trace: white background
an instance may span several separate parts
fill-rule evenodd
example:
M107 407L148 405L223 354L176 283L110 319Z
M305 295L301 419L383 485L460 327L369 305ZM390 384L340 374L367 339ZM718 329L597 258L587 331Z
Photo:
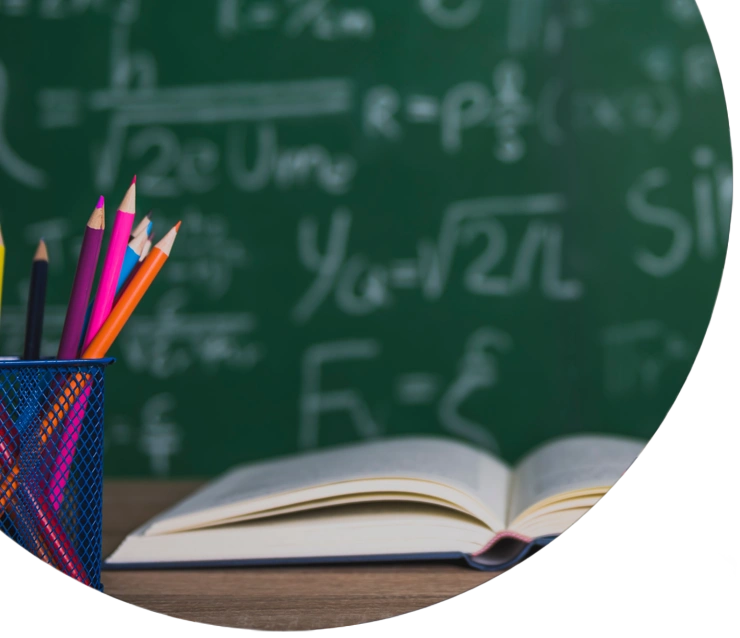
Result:
M440 636L466 635L541 636L740 636L740 541L738 537L740 471L740 242L737 219L733 219L727 263L715 311L703 345L686 384L662 426L627 474L589 514L546 549L506 574L463 595L418 612L380 622L318 633L339 636L411 635ZM136 608L84 587L43 564L0 534L0 636L161 636L245 635L243 630L225 629L181 621ZM737 31L740 6L735 0L698 0L720 65L733 132L733 148L740 148L737 131L740 126L740 36ZM740 194L736 170L735 193Z

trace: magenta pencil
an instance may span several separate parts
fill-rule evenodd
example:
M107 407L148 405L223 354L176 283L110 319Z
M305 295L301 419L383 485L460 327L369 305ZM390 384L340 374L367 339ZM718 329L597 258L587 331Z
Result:
M58 360L76 359L78 355L78 350L84 327L86 311L92 290L98 261L103 239L105 223L104 204L104 198L101 196L87 224L78 261L58 352Z
M76 451L76 447L84 419L92 384L87 384L71 410L66 416L61 438L52 467L51 478L48 485L47 492L48 498L54 511L58 511L64 500L64 490L67 484Z
M133 225L135 213L135 185L136 179L135 176L117 212L93 306L91 315L83 345L83 351L91 343L112 310L118 281L126 250Z

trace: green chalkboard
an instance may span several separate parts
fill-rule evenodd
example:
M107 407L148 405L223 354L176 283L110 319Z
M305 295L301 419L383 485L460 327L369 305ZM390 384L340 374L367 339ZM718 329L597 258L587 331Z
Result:
M691 369L712 312L724 262L731 210L731 152L721 79L700 14L691 0L590 0L223 0L181 4L127 0L0 0L0 213L9 254L0 337L2 355L20 353L29 262L40 235L50 245L51 271L44 354L55 354L83 226L99 193L105 194L110 218L133 173L138 173L138 212L153 210L157 234L179 219L184 223L171 260L114 348L107 389L106 472L110 475L212 475L238 462L388 434L431 432L479 443L513 462L534 444L562 432L607 431L650 437L661 423Z

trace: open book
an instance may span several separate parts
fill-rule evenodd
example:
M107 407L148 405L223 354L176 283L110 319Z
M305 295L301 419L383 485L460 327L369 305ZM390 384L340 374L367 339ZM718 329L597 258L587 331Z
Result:
M105 563L106 568L129 568L341 561L464 558L477 568L501 570L519 561L565 530L599 500L633 462L644 446L644 441L605 435L572 435L539 446L512 468L493 456L462 443L434 437L402 437L355 444L237 467L131 533Z

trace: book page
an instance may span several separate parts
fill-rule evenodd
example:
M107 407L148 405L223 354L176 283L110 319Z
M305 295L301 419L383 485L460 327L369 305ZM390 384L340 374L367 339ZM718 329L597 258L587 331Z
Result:
M362 506L348 505L275 517L243 524L236 524L166 535L148 536L137 533L129 535L121 546L106 560L106 564L188 562L197 561L232 561L262 559L335 557L348 556L388 556L430 554L469 554L480 550L491 538L490 530L473 518L451 511L416 503L376 503Z
M508 500L510 470L504 463L468 445L442 438L428 437L399 437L344 446L237 467L155 519L150 532L167 530L173 521L205 520L199 513L207 511L213 516L236 516L310 500L363 492L393 489L393 480L398 480L398 490L408 490L409 486L400 480L415 479L415 488L436 498L452 501L457 492L462 503L464 494L478 501L495 517L503 524ZM342 490L312 489L341 484ZM367 485L368 480L375 480L374 487Z
M512 496L509 517L510 522L530 507L545 499L568 491L613 486L643 449L646 442L626 437L594 434L569 436L544 444L526 456L515 468L512 489Z

